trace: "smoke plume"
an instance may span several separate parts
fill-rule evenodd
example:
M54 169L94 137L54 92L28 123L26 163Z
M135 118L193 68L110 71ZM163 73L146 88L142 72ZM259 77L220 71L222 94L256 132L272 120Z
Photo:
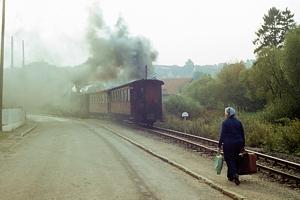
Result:
M84 84L96 82L103 82L107 83L111 82L118 83L136 79L141 79L145 77L145 66L148 65L148 74L153 73L152 62L157 58L157 52L152 47L149 40L145 38L130 35L126 24L120 16L113 28L108 27L105 23L102 16L101 10L94 8L90 11L89 24L86 36L89 46L89 57L86 63L81 68L74 79L74 82L81 85Z

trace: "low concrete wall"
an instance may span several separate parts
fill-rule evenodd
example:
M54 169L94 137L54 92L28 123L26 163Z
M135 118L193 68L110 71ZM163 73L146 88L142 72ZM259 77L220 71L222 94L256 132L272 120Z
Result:
M2 127L3 131L11 131L15 129L24 124L26 119L26 115L25 111L21 108L3 108L2 113Z

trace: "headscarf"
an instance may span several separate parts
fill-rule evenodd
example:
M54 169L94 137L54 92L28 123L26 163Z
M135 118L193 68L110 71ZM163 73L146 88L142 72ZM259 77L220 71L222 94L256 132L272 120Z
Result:
M227 107L226 109L225 107L225 113L226 113L228 117L234 116L236 113L235 109L231 107Z

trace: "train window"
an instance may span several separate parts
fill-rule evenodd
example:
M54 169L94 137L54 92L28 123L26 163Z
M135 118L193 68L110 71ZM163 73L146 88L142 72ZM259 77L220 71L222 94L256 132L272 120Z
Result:
M128 89L128 101L130 101L130 89Z

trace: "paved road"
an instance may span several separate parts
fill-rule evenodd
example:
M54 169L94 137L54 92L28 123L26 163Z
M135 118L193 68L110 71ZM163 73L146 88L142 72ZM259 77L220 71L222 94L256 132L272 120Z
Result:
M178 170L147 154L134 146L103 129L92 130L82 123L75 120L51 117L33 116L32 118L38 122L38 127L32 132L26 136L18 146L5 150L0 151L0 199L7 200L33 200L56 199L54 200L67 199L86 199L90 200L95 199L123 199L133 200L164 199L226 199L228 198L207 185L194 180Z

